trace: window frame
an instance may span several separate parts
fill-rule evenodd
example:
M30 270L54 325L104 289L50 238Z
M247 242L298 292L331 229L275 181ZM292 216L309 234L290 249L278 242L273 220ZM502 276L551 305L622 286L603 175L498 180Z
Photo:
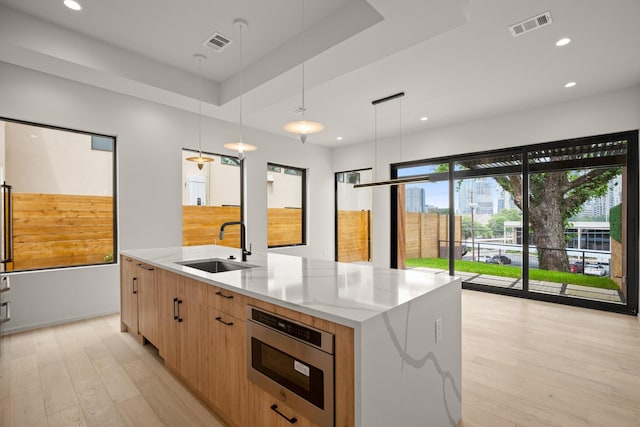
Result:
M640 129L621 132L590 136L488 151L390 164L390 178L397 178L399 170L410 167L441 162L449 165L450 218L449 223L449 274L454 276L454 245L450 242L454 233L453 227L454 205L454 189L456 180L465 177L482 177L497 173L514 172L514 165L507 165L493 170L489 169L469 171L463 170L453 170L456 162L487 158L493 156L497 157L520 153L522 156L523 194L529 194L528 177L533 173L540 172L539 164L530 169L529 164L530 153L548 150L561 150L568 146L572 148L587 144L599 144L613 141L626 140L627 194L627 227L630 235L637 236L639 229L638 220L640 216L639 201L640 180L638 168L639 142ZM627 301L624 305L586 299L561 297L529 291L528 285L519 291L463 282L463 288L514 296L569 305L634 315L638 313L638 296L640 289L638 282L639 272L639 264L638 260L639 248L638 239L628 239L625 250L627 251L626 278L628 288ZM397 249L398 215L396 207L397 199L397 186L392 186L390 200L390 256L390 266L397 269L398 247ZM528 282L529 269L528 257L524 257L523 264L522 279ZM522 233L522 226L520 230L523 247L527 248L530 244L530 233ZM522 224L528 224L528 198L524 198L526 211L523 211ZM581 160L568 162L569 166L580 165ZM553 162L548 170L556 170ZM614 161L606 159L602 162ZM561 165L562 169L568 165Z
M112 260L98 263L92 263L57 266L6 271L8 273L27 272L51 270L61 270L65 269L96 266L115 265L119 264L118 247L119 249L118 232L118 195L117 191L118 187L118 139L116 135L112 135L84 130L69 128L50 124L40 123L0 116L0 121L5 122L9 122L28 126L44 128L53 130L85 135L91 137L96 136L98 137L109 138L113 140L112 154L112 175L111 179L112 187L112 237L113 247L111 259ZM95 149L92 142L91 150ZM13 235L9 237L13 240Z
M307 245L307 169L299 167L291 166L272 162L268 162L266 173L267 177L271 173L279 173L285 175L287 170L295 170L302 173L294 176L301 176L301 231L300 242L298 243L279 245L269 245L268 240L269 231L268 218L268 214L269 204L268 200L269 196L267 191L267 249L273 249L291 247L303 246ZM274 170L280 167L280 172ZM267 181L267 187L269 184Z

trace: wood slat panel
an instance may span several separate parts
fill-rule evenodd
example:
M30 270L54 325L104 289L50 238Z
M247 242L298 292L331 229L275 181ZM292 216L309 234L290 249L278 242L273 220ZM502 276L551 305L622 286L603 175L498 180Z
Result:
M238 248L240 247L240 228L236 226L225 229L225 233L223 241L219 239L219 232L221 225L225 222L236 221L240 221L240 207L234 206L183 206L183 217L182 221L183 231L183 245L188 246L214 244Z
M280 208L269 208L267 213L268 219L268 246L272 246L293 245L302 243L302 209Z
M440 248L442 242L448 242L448 216L435 213L422 213L406 212L405 215L406 222L405 224L406 258L436 258L442 256ZM460 246L460 241L462 237L462 221L461 216L455 216L455 236L456 246Z
M369 253L370 223L370 211L365 210L355 211L340 210L338 213L338 261L344 262L369 261L370 257Z
M106 257L113 254L113 198L109 196L90 196L55 194L25 193L13 193L13 216L14 270L19 270L103 263Z

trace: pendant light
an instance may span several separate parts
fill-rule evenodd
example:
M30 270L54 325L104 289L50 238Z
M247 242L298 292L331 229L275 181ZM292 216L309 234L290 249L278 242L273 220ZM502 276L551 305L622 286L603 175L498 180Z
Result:
M302 71L302 106L298 109L300 110L304 119L290 122L284 125L283 128L286 131L300 136L301 142L305 143L308 135L320 132L324 129L324 125L321 123L316 121L306 120L304 118L306 110L305 105L305 61L303 61L301 65ZM302 36L304 39L305 25L305 0L302 0Z
M417 175L415 176L398 178L381 181L376 181L374 175L374 182L367 183L355 184L352 188L361 188L372 187L389 186L409 183L424 182L430 181L428 175ZM377 105L386 102L406 96L404 92L400 92L392 95L372 101L372 105L374 105L374 167L377 167ZM400 135L399 143L400 157L402 157L402 106L400 103Z
M201 143L202 127L201 120L202 122L202 99L203 87L202 66L202 62L207 59L205 55L199 54L194 54L193 58L198 61L199 66L200 84L201 85L200 90L201 93L199 101L198 120L198 157L187 157L186 159L187 161L196 162L199 170L202 170L204 163L213 162L214 160L213 158L202 155Z
M237 153L238 158L242 161L244 158L246 152L258 150L256 146L249 144L243 142L243 102L242 104L244 87L243 82L243 40L242 35L244 30L248 27L248 23L242 19L234 19L234 26L239 29L240 33L239 43L240 47L240 85L239 114L240 136L239 141L235 141L224 144L224 147Z

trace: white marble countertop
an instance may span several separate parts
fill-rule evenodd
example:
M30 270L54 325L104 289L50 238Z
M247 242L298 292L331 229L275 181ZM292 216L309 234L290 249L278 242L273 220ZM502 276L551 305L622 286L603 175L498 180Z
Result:
M248 296L351 327L356 327L374 317L446 285L460 286L459 282L450 276L417 270L400 270L377 268L371 266L312 259L273 253L255 253L249 256L246 263L257 267L247 269L217 273L210 273L181 265L176 262L216 258L227 259L231 254L237 258L232 262L241 263L240 250L216 245L177 247L131 250L123 250L122 254L161 268Z

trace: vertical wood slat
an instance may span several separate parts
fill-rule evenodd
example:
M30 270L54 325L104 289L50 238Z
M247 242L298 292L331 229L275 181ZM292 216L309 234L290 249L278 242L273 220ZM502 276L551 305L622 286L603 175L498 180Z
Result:
M14 260L12 268L18 270L104 263L108 256L113 257L113 198L109 196L90 196L55 194L25 193L13 193L13 226Z
M448 246L448 215L444 215L435 213L425 213L405 212L405 244L406 258L431 258L446 257L446 249ZM455 218L455 245L459 247L462 237L462 217L456 214Z

